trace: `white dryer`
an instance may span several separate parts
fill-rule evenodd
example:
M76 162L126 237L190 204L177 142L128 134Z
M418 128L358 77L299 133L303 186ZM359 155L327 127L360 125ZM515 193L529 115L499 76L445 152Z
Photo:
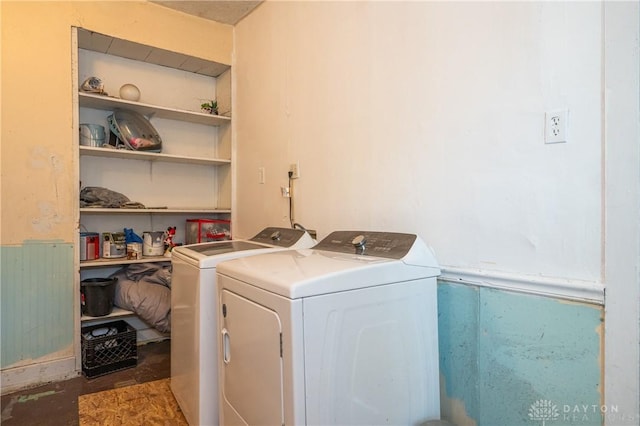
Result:
M417 235L379 232L337 231L328 236L312 249L283 251L222 262L218 268L220 347L220 399L221 425L413 425L440 418L436 278L441 271L430 248Z
M268 227L251 239L213 242L175 247L172 251L172 281L171 304L172 327L171 336L171 389L189 424L193 426L210 426L218 424L218 347L216 266L225 260L292 248L311 248L316 242L307 232L297 229Z

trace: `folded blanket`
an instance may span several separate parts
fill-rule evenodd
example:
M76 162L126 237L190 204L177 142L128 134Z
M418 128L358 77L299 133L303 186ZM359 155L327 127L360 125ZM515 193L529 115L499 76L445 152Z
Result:
M86 187L81 189L80 194L80 207L91 207L114 208L146 208L143 204L131 200L123 194L103 187Z
M171 265L155 263L130 264L110 276L118 278L115 294L114 305L133 312L146 322L161 332L166 333L170 332L171 326Z

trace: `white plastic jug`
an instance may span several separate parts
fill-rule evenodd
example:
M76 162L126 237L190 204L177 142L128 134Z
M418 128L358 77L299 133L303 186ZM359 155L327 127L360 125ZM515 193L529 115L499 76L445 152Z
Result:
M143 234L143 239L142 256L162 256L164 253L164 241L165 235L164 231L144 231Z

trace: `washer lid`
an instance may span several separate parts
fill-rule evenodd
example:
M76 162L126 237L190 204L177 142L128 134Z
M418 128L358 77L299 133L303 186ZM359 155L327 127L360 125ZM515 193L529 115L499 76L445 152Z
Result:
M200 254L203 256L213 256L231 252L249 250L259 248L263 248L267 245L256 243L251 243L244 240L231 240L227 241L211 242L186 246L185 247L188 251L192 251Z
M215 268L219 262L226 260L279 250L283 250L287 248L310 248L316 243L307 232L287 228L267 227L250 240L230 240L201 243L184 246L176 246L172 251L172 255L201 268Z
M265 252L275 248L269 245L241 240L231 240L229 241L222 241L210 242L174 247L172 251L172 257L176 257L201 268L215 268L218 263L229 259L233 259L240 256L247 256L261 251Z
M389 284L440 276L440 269L432 253L420 238L416 237L404 256L399 259L324 250L318 250L316 245L313 249L299 250L286 250L232 260L219 264L217 271L219 275L224 275L254 286L291 299L313 296Z

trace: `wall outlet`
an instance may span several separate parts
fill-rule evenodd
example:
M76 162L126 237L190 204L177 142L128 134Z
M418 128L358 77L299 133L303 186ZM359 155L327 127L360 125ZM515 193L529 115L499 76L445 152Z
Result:
M294 162L296 163L291 163L289 168L289 172L291 172L291 177L292 179L296 179L300 178L300 168L299 161Z
M545 113L545 144L562 143L566 143L568 140L567 130L568 132L568 110L562 110L550 111Z

